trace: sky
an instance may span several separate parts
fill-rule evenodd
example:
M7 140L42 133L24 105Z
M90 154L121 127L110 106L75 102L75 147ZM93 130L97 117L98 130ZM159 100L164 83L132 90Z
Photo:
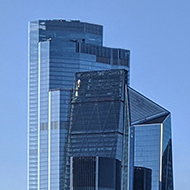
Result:
M0 37L1 41L0 46L0 136L0 189L7 190L13 189L26 190L27 172L27 79L28 65L27 61L28 51L28 22L32 20L45 19L71 19L104 25L104 46L128 49L131 51L130 72L130 84L132 87L170 111L172 115L173 152L174 170L174 180L175 190L190 190L190 145L189 115L190 101L189 102L190 93L190 0L181 0L148 0L144 1L140 0L33 0L8 0L1 2L0 13Z

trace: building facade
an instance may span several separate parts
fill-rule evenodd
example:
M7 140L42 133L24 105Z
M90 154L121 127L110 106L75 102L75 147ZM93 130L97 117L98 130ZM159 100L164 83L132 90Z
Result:
M29 41L28 80L28 176L27 190L68 190L72 189L77 190L115 190L133 190L133 166L148 168L152 169L152 190L173 190L172 151L170 113L131 88L129 86L129 69L130 51L122 49L105 47L103 45L103 26L77 21L53 20L40 20L29 23Z
M172 151L171 124L170 112L155 103L138 92L131 88L129 88L129 92L130 106L132 132L134 136L134 167L143 167L148 168L152 170L152 183L151 181L152 190L173 190L173 174Z
M67 160L66 153L68 130L71 94L74 82L74 76L76 72L83 71L117 69L125 69L129 72L129 60L130 52L127 50L104 47L102 43L103 39L103 30L102 26L93 24L85 23L77 21L53 20L40 20L29 23L29 45L28 76L28 185L27 190L54 190L63 189L65 190L69 188L68 179L65 175L67 171L66 164Z
M71 105L71 114L69 132L69 157L72 158L70 165L73 166L73 160L78 158L82 159L91 156L96 160L96 165L95 169L96 177L92 186L88 186L88 181L86 177L86 183L83 183L83 187L76 186L72 182L69 186L76 190L84 189L91 190L89 189L104 190L113 190L128 189L130 184L128 179L129 177L129 171L133 169L129 167L130 163L129 153L130 149L129 131L130 124L127 85L127 78L128 74L126 70L113 70L100 71L95 71L76 73L75 84ZM78 176L88 172L85 167ZM77 178L74 170L73 174L71 172L71 178ZM75 164L74 169L77 167Z

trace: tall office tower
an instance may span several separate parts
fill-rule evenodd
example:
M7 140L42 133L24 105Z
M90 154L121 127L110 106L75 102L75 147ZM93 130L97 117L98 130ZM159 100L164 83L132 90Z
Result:
M148 168L152 170L152 190L173 190L173 177L172 154L171 127L171 123L170 112L169 112L131 88L129 88L130 109L131 119L131 124L133 129L134 141L134 165L137 167L143 167Z
M28 77L28 164L28 181L27 190L58 190L62 189L66 190L69 188L68 179L68 173L66 152L68 132L69 114L71 94L73 86L75 72L96 70L117 69L125 69L129 72L129 58L130 52L127 50L104 47L102 43L103 39L103 30L102 26L93 24L85 23L77 21L53 20L40 20L29 23L29 44Z
M70 166L70 186L74 190L84 190L82 189L91 190L127 190L129 184L129 171L133 169L133 164L129 157L130 147L130 121L127 79L128 74L126 70L108 70L106 71L98 71L82 72L76 73L74 90L71 105L69 136L68 152L71 159Z

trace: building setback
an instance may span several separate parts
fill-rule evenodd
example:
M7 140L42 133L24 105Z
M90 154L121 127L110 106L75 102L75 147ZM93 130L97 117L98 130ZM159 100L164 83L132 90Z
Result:
M102 42L103 40L103 26L77 21L53 20L41 20L29 22L29 42L28 79L28 177L27 190L67 190L71 189L78 190L121 190L133 190L133 165L152 169L152 190L173 190L172 154L170 113L131 88L129 86L129 69L130 51L122 49L104 47Z

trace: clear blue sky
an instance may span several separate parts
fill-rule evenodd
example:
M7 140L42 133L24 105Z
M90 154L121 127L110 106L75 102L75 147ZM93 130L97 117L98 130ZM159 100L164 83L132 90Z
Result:
M0 46L0 122L0 189L5 190L15 189L16 190L26 190L27 124L27 29L28 21L32 20L61 18L66 19L73 19L100 24L104 25L104 45L106 46L126 48L131 50L131 86L172 112L173 136L174 168L175 190L190 190L190 132L189 128L190 106L190 17L190 0L148 0L144 1L140 0L36 0L8 0L1 2L0 13L0 37L1 41Z

